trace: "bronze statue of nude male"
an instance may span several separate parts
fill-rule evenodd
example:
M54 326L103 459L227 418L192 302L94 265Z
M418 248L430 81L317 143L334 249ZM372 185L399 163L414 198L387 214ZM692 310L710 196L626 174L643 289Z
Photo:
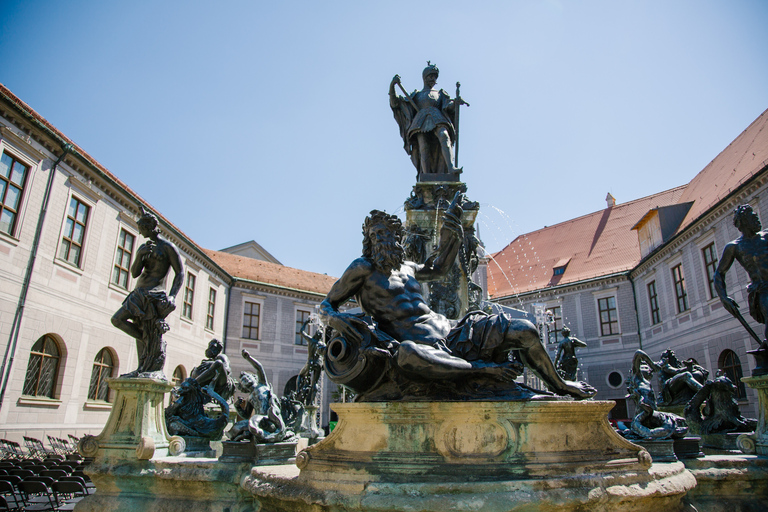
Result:
M404 260L402 224L396 216L374 210L364 223L363 256L352 262L321 304L319 316L330 332L327 336L326 372L333 381L351 388L358 393L357 401L414 400L525 399L548 394L513 382L521 371L522 364L509 358L514 351L523 364L540 376L554 394L583 399L593 397L597 391L585 382L564 381L558 374L541 342L535 326L529 321L475 311L458 321L452 321L430 309L422 294L420 282L442 278L451 267L462 241L462 193L457 193L444 215L439 244L435 254L422 264ZM362 316L341 312L340 307L354 296L363 312Z

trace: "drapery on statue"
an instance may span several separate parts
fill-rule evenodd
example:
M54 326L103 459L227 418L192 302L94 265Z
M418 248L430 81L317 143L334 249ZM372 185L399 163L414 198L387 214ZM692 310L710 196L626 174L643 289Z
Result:
M685 408L685 417L689 425L696 426L697 433L705 435L718 433L741 432L754 432L757 425L757 420L741 416L736 398L736 386L725 374L724 370L718 370L714 381L708 380L704 385L694 396Z
M559 344L555 360L555 366L563 379L572 381L576 379L578 367L578 359L575 354L576 348L582 348L588 346L585 342L570 336L571 332L568 327L563 327L562 330L563 339Z
M231 374L231 369L229 359L223 352L223 345L218 339L212 339L209 343L208 347L205 352L205 359L190 372L190 377L196 380L201 387L211 386L214 392L227 401L233 396L235 389L235 381ZM206 394L205 402L211 401L211 396Z
M166 355L166 347L162 335L170 329L165 319L175 308L175 298L181 287L184 275L184 270L180 254L174 245L159 236L157 217L142 207L142 215L138 223L139 233L148 240L138 248L131 270L132 278L138 278L135 288L124 301L121 307L113 316L111 320L114 326L136 339L139 367L132 372L122 375L123 378L146 377L165 379L163 371ZM175 272L170 291L167 295L164 286L164 279L171 269Z
M399 127L405 150L409 155L419 174L458 174L463 171L455 165L455 147L458 133L457 118L457 111L460 105L469 105L459 97L453 99L443 90L434 90L439 73L437 66L429 63L422 73L424 88L420 91L416 91L404 97L396 95L395 86L400 84L400 75L395 75L390 84L389 91L390 105Z
M359 394L357 401L436 398L455 399L501 399L505 391L521 389L513 381L521 370L520 365L510 361L510 352L517 351L523 363L542 378L552 392L582 399L594 396L596 390L584 382L564 381L557 373L532 322L472 311L459 321L451 321L430 309L424 299L419 281L441 279L452 266L462 242L461 209L462 195L458 192L445 212L438 250L421 265L404 260L402 223L396 216L374 210L364 223L363 256L352 262L332 288L320 307L320 320L337 335L329 333L326 360L326 371L332 381L343 384ZM352 314L341 312L339 308L353 296L375 326Z
M751 336L759 345L759 349L751 352L756 358L756 367L753 371L753 376L768 374L768 233L764 232L759 218L750 205L740 205L734 211L733 225L743 234L738 238L726 244L714 276L715 289L725 309L739 321ZM739 311L739 306L734 299L727 294L725 276L734 261L738 261L747 273L751 281L747 288L749 312L753 319L764 326L764 336L762 340L748 324Z
M636 415L631 422L629 433L621 430L621 434L642 439L657 439L680 438L684 437L688 429L683 418L674 414L657 411L656 397L650 379L654 371L659 370L659 366L642 350L637 350L633 358L631 374L627 379L628 398L633 399L636 405Z
M240 416L244 419L235 423L227 433L228 438L233 441L239 441L252 440L256 443L275 443L284 441L294 436L294 432L286 427L286 423L282 415L280 400L274 393L260 362L251 356L247 350L243 349L241 354L253 367L257 371L254 373L245 371L241 372L240 381L236 386L240 391L249 394L247 399L240 398L235 404L235 408Z
M662 353L661 360L655 363L659 369L659 382L662 387L660 406L670 406L687 404L694 395L701 389L709 374L708 370L700 366L695 359L691 358L681 362L672 350L668 349Z

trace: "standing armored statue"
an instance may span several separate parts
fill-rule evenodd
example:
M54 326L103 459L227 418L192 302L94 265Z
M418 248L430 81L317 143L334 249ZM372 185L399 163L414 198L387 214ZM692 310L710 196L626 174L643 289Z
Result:
M419 174L460 174L462 169L456 167L454 150L456 141L457 129L454 123L456 109L462 103L461 99L454 100L443 90L434 89L439 73L437 66L428 62L428 66L422 71L423 89L403 97L395 93L395 86L400 84L400 75L395 75L390 84L389 91L390 105L399 127L405 150L410 157Z
M165 379L163 371L166 355L166 347L162 335L170 329L165 319L175 308L175 298L182 285L184 273L181 257L175 246L159 236L158 221L155 215L142 208L142 215L138 223L139 231L147 240L139 248L131 268L131 276L138 279L135 288L124 301L121 307L113 316L111 320L114 326L136 339L139 362L138 369L121 377L153 377ZM164 289L165 278L172 269L175 274L169 294Z
M586 343L574 337L570 336L571 332L568 327L563 327L562 331L563 339L559 344L555 360L555 366L562 377L567 380L576 380L578 368L578 359L575 354L576 348L588 347Z
M725 245L721 259L715 272L714 281L715 289L725 309L740 321L749 333L761 346L762 351L768 349L767 337L768 339L768 233L763 231L760 220L750 205L740 205L734 211L733 224L743 235ZM765 333L762 340L758 337L744 319L739 310L739 306L734 299L727 294L725 276L734 261L738 261L747 273L751 281L747 288L748 296L749 313L756 322L764 325Z

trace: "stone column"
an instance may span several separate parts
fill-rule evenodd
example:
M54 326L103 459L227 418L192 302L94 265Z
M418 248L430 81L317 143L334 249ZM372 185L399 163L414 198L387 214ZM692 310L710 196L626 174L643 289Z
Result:
M760 376L745 377L740 380L752 388L757 390L758 394L758 424L753 437L749 436L754 440L756 453L763 456L768 455L768 428L766 415L768 407L768 375L758 375ZM739 442L743 442L740 435Z
M83 456L106 459L125 460L144 460L168 456L171 442L184 443L177 435L171 438L166 429L164 413L164 395L172 389L172 384L164 380L152 378L116 378L108 380L108 386L116 392L116 397L108 420L102 432L96 436L85 435L80 441L78 449Z
M405 202L406 216L405 228L406 232L406 259L421 263L437 248L444 212L457 191L466 192L466 184L459 182L429 182L415 184L410 198ZM433 310L449 318L456 319L460 318L468 311L471 301L470 288L477 285L471 283L471 259L476 257L476 248L470 246L469 237L474 234L474 225L479 209L478 203L466 200L462 205L464 212L461 219L465 234L464 243L453 267L447 276L441 281L422 284L425 299ZM480 295L479 300L485 298ZM482 296L482 290L478 292Z

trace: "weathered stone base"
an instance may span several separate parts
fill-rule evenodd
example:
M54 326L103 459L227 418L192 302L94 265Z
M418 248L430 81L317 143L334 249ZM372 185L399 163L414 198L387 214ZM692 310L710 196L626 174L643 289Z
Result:
M659 462L674 462L678 460L675 453L673 440L669 439L655 440L632 440L632 442L646 449L649 453L654 461Z
M227 441L223 442L223 451L222 455L219 459L220 462L246 462L256 465L265 465L290 464L294 463L297 451L298 439L286 442L267 444L256 444L252 442L237 442Z
M722 434L710 434L701 436L701 447L703 452L707 455L729 455L727 454L742 455L737 441L741 433L724 433Z
M322 442L303 450L297 458L300 474L292 467L255 467L243 484L268 511L377 511L406 510L433 511L456 510L512 511L643 510L675 510L682 507L681 499L696 481L681 463L652 465L647 451L617 436L606 417L614 402L409 402L334 404L340 420L335 430Z
M766 510L768 501L768 458L751 455L709 455L702 458L684 460L683 463L696 479L698 485L689 491L686 500L700 512L756 512Z
M244 492L240 486L243 477L249 473L252 464L221 464L215 459L192 459L180 457L169 457L145 461L125 461L113 464L98 461L88 467L87 473L96 485L97 493L79 502L74 510L81 512L144 511L163 512L253 512L257 509L250 494Z
M704 453L701 451L700 444L701 438L699 437L688 436L680 439L674 439L673 442L674 451L676 456L679 460L693 458L703 457Z

